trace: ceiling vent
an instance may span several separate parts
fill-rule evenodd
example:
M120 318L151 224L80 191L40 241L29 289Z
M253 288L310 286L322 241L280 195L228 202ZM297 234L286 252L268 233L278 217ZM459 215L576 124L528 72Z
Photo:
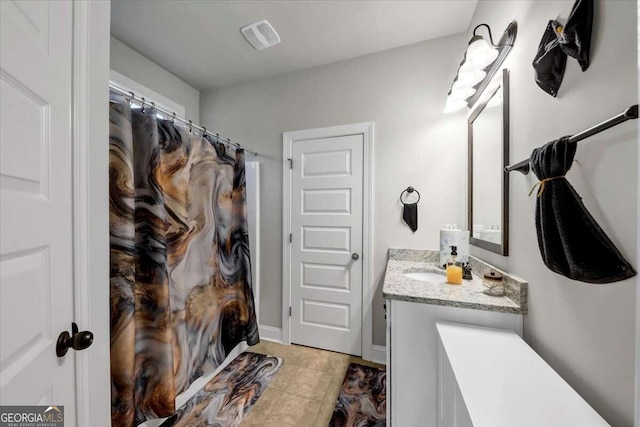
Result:
M243 27L240 30L248 42L257 50L262 50L273 46L280 43L281 39L275 30L267 20L262 20Z

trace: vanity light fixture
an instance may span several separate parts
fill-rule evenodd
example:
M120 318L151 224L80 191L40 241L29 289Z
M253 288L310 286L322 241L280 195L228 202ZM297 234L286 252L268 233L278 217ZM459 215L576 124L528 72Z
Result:
M487 85L513 46L517 30L516 22L511 22L505 31L498 44L494 43L489 25L483 23L478 25L474 29L462 62L459 67L457 73L447 97L444 113L454 112L473 105ZM477 33L480 27L487 27L489 42Z
M481 24L476 26L473 32L473 36L469 42L466 54L466 62L470 64L470 66L476 69L481 70L485 68L495 61L498 56L497 46L493 42L492 36L490 28L487 24ZM487 28L491 45L481 36L476 34L476 31L482 26Z

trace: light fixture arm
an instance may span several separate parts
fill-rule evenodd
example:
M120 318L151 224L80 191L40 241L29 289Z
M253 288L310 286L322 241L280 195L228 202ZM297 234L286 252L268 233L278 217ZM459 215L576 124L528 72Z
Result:
M500 45L496 45L493 40L491 30L489 26L489 25L483 23L476 26L473 31L473 35L475 38L476 34L476 31L481 27L486 27L488 32L491 45L495 48L500 47Z

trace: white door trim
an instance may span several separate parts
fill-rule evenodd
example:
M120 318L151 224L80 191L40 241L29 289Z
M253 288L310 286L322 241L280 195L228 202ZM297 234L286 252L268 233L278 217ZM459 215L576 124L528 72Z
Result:
M374 355L373 344L373 320L372 316L373 304L373 259L373 157L374 123L370 122L359 123L314 129L283 132L283 232L282 236L283 254L283 271L282 340L284 344L291 345L289 308L291 304L291 247L289 243L289 235L291 231L290 211L291 207L291 172L288 159L291 158L293 142L312 139L327 138L351 135L363 135L364 146L363 151L363 241L362 260L363 264L362 297L362 358L366 360L372 360Z
M250 246L253 246L255 250L251 251L252 284L254 299L254 304L258 325L260 325L260 237L260 163L256 160L247 160L245 166L245 170L252 166L255 170L255 182L253 183L255 190L254 219L248 218ZM249 204L248 196L246 197L247 206Z
M93 345L82 352L70 352L67 357L76 357L76 373L77 425L104 427L111 426L110 370L109 253L108 160L108 102L110 27L110 2L73 2L73 110L72 114L73 186L74 298L74 319L80 328L92 331L94 335Z

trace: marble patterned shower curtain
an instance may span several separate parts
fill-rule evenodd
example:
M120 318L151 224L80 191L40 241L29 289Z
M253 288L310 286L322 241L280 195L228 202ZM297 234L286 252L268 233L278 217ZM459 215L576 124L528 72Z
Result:
M110 214L112 426L125 427L138 425L145 420L169 416L175 412L175 397L199 377L215 370L238 343L246 340L250 346L259 341L251 282L251 269L246 218L244 153L158 118L153 110L132 109L122 97L112 94L110 105Z

